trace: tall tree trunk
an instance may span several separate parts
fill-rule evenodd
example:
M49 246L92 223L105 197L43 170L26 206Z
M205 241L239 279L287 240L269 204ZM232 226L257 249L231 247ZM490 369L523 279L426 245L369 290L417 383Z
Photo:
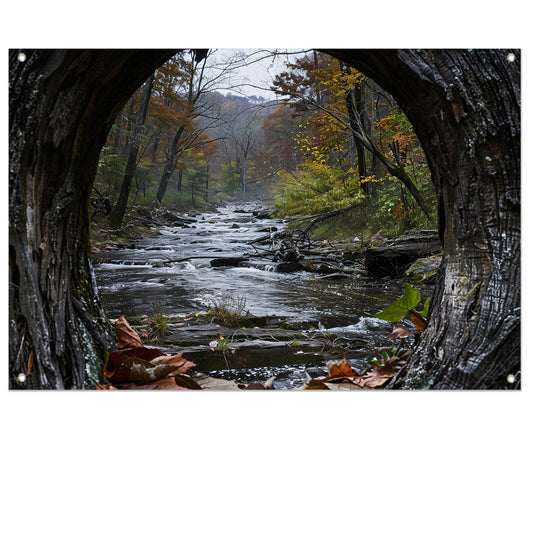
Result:
M114 338L99 301L90 260L89 221L89 198L101 148L118 111L147 76L174 53L170 51L100 50L26 50L26 61L18 60L18 51L11 50L9 56L10 154L9 201L10 222L9 241L9 298L10 302L9 361L10 387L67 389L88 386L100 377L104 352L114 346Z
M183 170L184 169L180 168L178 174L177 190L178 192L182 192L183 174Z
M209 164L207 164L206 167L206 174L205 193L205 200L208 201L209 189L209 176L210 178L209 171Z
M357 153L357 159L358 171L360 179L367 176L364 145L360 141L358 137L354 132L356 131L357 127L356 116L355 118L356 109L353 92L352 90L347 90L345 94L345 101L352 133L352 137ZM362 187L365 194L369 193L369 182L363 182Z
M176 158L179 150L178 149L180 139L185 129L183 125L178 128L175 134L162 175L159 185L156 197L158 202L161 203L165 194L171 177L176 165Z
M247 181L246 183L247 175L247 156L245 155L244 154L241 169L241 188L242 200L246 200L247 188Z
M508 374L515 374L520 366L520 51L514 50L515 61L509 61L505 50L437 50L425 51L403 50L332 50L331 54L351 63L391 93L411 121L427 157L438 197L440 233L444 249L444 258L430 309L430 316L423 343L391 384L392 388L414 388L422 386L443 389L503 387Z
M126 210L134 175L137 165L137 160L142 140L142 135L146 118L155 75L152 73L146 84L142 94L140 105L136 119L135 132L132 144L131 144L125 173L121 188L119 197L109 216L109 219L112 227L117 228L121 227L123 218Z

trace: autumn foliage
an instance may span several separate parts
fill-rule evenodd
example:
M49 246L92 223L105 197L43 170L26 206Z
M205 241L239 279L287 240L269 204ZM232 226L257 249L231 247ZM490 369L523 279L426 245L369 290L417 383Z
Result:
M119 350L109 353L103 369L104 376L109 380L110 384L95 383L98 390L188 390L201 388L192 378L186 375L187 371L196 365L194 363L183 358L181 353L177 354L164 354L161 350L144 346L137 332L130 326L125 317L121 317L112 323L118 339L117 346Z
M327 377L316 379L307 379L304 388L304 390L326 390L375 389L384 388L385 386L405 364L407 359L412 352L411 350L400 350L394 355L387 357L386 353L389 348L376 348L376 359L370 362L371 368L362 375L355 371L347 362L345 357L341 362L336 362L330 365Z

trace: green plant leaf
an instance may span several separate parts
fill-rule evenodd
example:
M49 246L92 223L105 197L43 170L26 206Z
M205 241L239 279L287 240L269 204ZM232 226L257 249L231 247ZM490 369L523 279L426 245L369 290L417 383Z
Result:
M422 316L422 317L427 318L432 297L431 299L431 297L427 299L426 300L424 304L423 309L423 310L418 313Z
M420 302L421 296L419 291L408 283L404 283L405 290L403 295L384 310L374 315L375 317L392 322L397 322Z

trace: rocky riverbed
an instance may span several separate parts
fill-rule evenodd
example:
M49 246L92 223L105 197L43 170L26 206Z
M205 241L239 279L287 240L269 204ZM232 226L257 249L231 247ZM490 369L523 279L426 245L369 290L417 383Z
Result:
M165 321L165 334L157 336L157 344L172 353L179 351L196 364L195 371L201 373L206 387L209 379L223 379L236 385L269 382L270 387L284 389L298 388L307 374L327 373L327 361L346 358L354 368L363 368L374 347L381 345L391 329L391 325L372 316L401 295L403 287L395 271L379 276L368 276L365 253L369 243L317 241L302 233L287 230L287 221L269 218L267 213L256 206L223 206L210 213L137 213L137 225L144 226L144 237L131 240L102 242L93 255L100 295L109 317L124 315L142 332L157 315ZM239 323L227 324L213 313L217 306L241 316ZM381 238L370 244L386 249L395 245ZM431 287L420 283L420 290L426 297L431 295Z

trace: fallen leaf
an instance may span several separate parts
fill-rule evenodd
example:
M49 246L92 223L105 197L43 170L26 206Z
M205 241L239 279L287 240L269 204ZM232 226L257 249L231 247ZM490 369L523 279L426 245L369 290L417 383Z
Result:
M417 312L413 310L411 310L410 319L412 323L416 326L418 334L419 333L423 333L426 328L426 319L425 319Z
M171 365L162 364L155 366L148 366L140 362L133 362L130 370L129 381L140 383L152 382L167 376L176 368Z
M97 382L95 384L96 389L99 390L118 390L117 388L112 385L102 384L101 384Z
M325 384L323 380L321 380L311 379L303 388L303 390L330 390L328 386Z
M328 375L324 380L332 381L349 377L353 377L358 375L350 366L347 362L346 357L339 363L333 363L329 368Z
M118 349L131 348L142 347L143 344L137 332L131 328L124 315L123 315L112 324L118 339L117 346Z
M108 354L107 360L104 366L103 371L104 376L109 379L115 382L120 382L129 380L130 368L126 365L122 365L125 358L124 354L120 352L112 352Z
M181 353L174 355L166 355L156 348L138 347L140 348L131 348L109 353L108 358L103 370L105 376L114 383L134 382L143 383L155 381L163 377L169 377L184 373L196 364L183 358Z
M354 382L358 385L367 388L379 388L384 386L406 363L408 358L411 354L413 350L402 350L399 355L394 356L384 361L382 365L372 362L371 363L372 370L363 376L355 379Z
M159 380L153 383L152 384L156 390L188 390L189 387L185 387L178 385L174 377L168 377Z
M406 329L401 323L397 322L394 326L393 330L390 335L385 339L388 340L392 340L398 338L402 339L407 337L415 333L416 332Z
M202 387L192 378L186 375L181 374L173 377L177 385L185 389L192 390L202 390Z

